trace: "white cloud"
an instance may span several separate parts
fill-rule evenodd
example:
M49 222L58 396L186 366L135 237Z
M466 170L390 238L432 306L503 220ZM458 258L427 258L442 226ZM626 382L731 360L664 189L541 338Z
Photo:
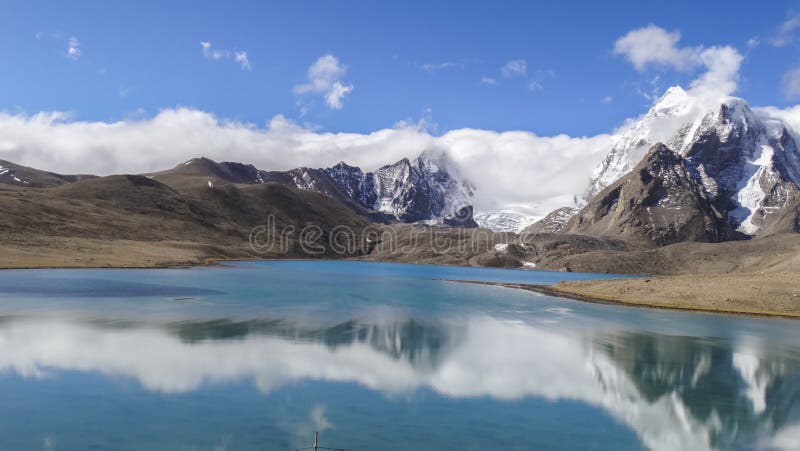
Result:
M653 65L668 67L680 70L689 70L695 68L699 63L697 56L697 49L688 47L678 49L677 44L681 37L680 32L676 31L670 32L654 24L650 24L645 27L630 31L615 42L614 53L623 56L631 62L637 70L642 71Z
M81 43L77 37L58 32L59 33L41 32L35 32L34 36L37 40L57 44L62 49L67 48L60 52L62 56L73 61L77 61L82 55Z
M715 101L722 97L730 95L736 90L739 77L739 70L744 57L737 50L729 46L716 46L702 50L699 54L700 61L707 70L691 83L689 92L702 100Z
M609 95L606 96L600 99L600 102L604 104L607 104L612 102L613 101L613 97Z
M497 80L494 78L485 76L481 78L480 83L486 85L495 85L497 84Z
M425 124L400 123L394 128L378 130L368 134L318 132L277 116L264 127L218 118L209 113L191 109L165 109L153 117L128 119L116 122L91 122L74 120L64 113L56 112L28 115L0 113L0 158L29 166L62 173L143 173L168 168L193 157L204 156L220 161L241 161L268 170L283 170L300 166L325 167L343 160L367 170L430 150L446 151L461 169L463 175L477 185L476 208L484 211L505 209L533 215L543 215L553 209L570 203L572 195L583 191L595 166L615 141L611 135L575 138L565 135L544 137L525 131L496 132L488 130L462 129L435 136L425 131Z
M342 99L354 89L353 84L344 84L342 79L346 74L347 70L347 66L343 64L333 54L326 54L321 57L308 68L307 75L307 82L302 84L296 85L292 90L297 94L304 94L309 93L321 95L330 109L342 109Z
M708 46L678 47L681 36L678 31L670 32L653 24L630 31L616 41L614 48L615 53L624 57L640 72L649 68L670 69L681 71L689 71L704 67L705 71L689 85L691 94L703 100L715 101L721 97L732 94L736 89L739 76L739 69L744 58L735 48L728 46Z
M236 51L232 52L228 50L214 48L211 42L207 41L200 42L203 57L209 60L214 61L225 60L230 59L232 54L235 62L238 63L243 71L252 71L252 67L246 51Z
M229 52L226 50L213 49L211 43L207 41L202 41L200 44L202 49L202 53L205 58L211 60L218 60L229 57Z
M788 71L783 75L782 80L782 89L784 94L787 98L792 99L800 97L800 67L796 67Z
M240 63L242 70L249 71L253 71L246 51L241 51L239 52L235 52L235 61Z
M508 61L500 70L502 75L507 78L516 77L527 77L527 62L523 59L522 59Z
M531 91L536 92L542 91L544 88L541 82L540 82L536 80L531 80L528 85L528 89Z
M68 38L68 47L66 52L66 56L71 60L76 61L80 57L82 53L80 47L80 42L75 36Z
M770 41L771 44L776 47L783 47L791 43L795 40L795 33L798 28L800 28L800 14L792 14L779 26L775 34Z
M353 90L353 85L344 85L338 81L334 82L329 92L325 96L325 100L329 107L333 109L341 109L343 105L341 102L343 98Z
M447 62L435 63L426 63L418 64L419 68L427 72L432 72L449 69L464 69L464 62L459 62L445 61Z

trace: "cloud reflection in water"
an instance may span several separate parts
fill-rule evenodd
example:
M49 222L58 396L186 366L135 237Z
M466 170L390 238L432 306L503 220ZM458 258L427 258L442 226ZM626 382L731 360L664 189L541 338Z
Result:
M348 322L321 327L279 320L183 322L166 325L132 325L51 318L10 318L0 324L0 371L13 371L27 378L46 378L52 372L70 370L136 379L147 390L170 394L190 392L211 384L252 380L262 393L305 380L355 383L393 398L427 388L445 397L511 400L533 397L556 401L573 400L596 406L633 429L647 447L654 449L715 449L756 442L784 448L799 445L788 432L799 427L797 400L800 387L796 364L779 356L772 356L753 343L733 348L726 342L685 337L624 332L599 334L566 329L558 325L535 325L478 315L461 322L425 322L404 318Z

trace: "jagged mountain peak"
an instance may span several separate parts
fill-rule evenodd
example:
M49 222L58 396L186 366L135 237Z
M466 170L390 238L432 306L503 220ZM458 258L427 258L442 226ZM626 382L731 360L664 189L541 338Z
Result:
M671 143L675 141L675 136L682 130L686 133L690 133L694 129L686 126L699 116L696 99L678 85L668 89L651 107L648 112L637 120L624 126L618 133L619 138L608 154L594 172L591 180L587 188L581 197L581 204L585 204L606 187L610 185L632 169L644 156L648 149L658 142Z
M670 117L678 117L689 119L705 116L710 113L718 113L724 111L752 115L748 102L744 98L732 96L724 96L712 101L698 97L678 86L671 86L653 104L643 118Z
M330 168L327 169L335 170L356 171L354 170L361 171L361 169L355 166L352 166L348 164L344 161L339 161L339 162Z
M349 165L342 161L335 165L323 170L331 174L346 176L355 175L363 175L363 171L358 167Z
M605 236L638 242L646 242L663 245L684 241L703 241L714 242L730 239L735 236L724 218L705 194L702 187L695 181L685 159L661 143L657 143L649 149L644 158L628 173L601 191L569 221L566 232Z
M743 135L761 132L764 127L746 101L736 97L726 97L717 104L703 108L695 108L695 114L691 117L686 117L684 122L668 142L669 146L677 152L683 155L687 153L689 147L703 135L712 131L724 141L735 135Z
M404 157L396 162L395 163L387 164L379 168L378 171L383 170L392 169L397 170L410 168L412 166L411 162L408 158Z
M678 161L677 155L664 144L662 143L657 143L650 148L650 149L638 166L653 164L661 165L663 166L676 164Z
M381 167L373 172L363 172L360 168L341 161L332 167L321 169L299 168L288 171L276 171L264 173L264 180L293 185L302 189L317 191L358 207L359 211L379 215L379 220L384 221L392 217L404 222L413 222L437 219L456 214L464 207L471 205L470 199L473 195L474 187L462 180L455 164L442 152L428 151L413 159L405 158Z
M415 160L416 165L421 167L423 166L434 172L441 170L447 171L453 169L454 165L451 158L446 152L442 151L429 149L422 152Z
M657 143L664 143L669 150L683 159L693 181L702 187L706 196L720 212L726 215L731 225L746 234L757 235L769 221L762 219L786 205L777 208L776 187L780 185L784 193L788 182L796 187L800 181L800 152L792 134L782 121L768 117L753 110L745 100L737 97L725 97L714 103L701 101L679 87L673 87L668 90L646 114L623 130L618 141L596 170L583 196L581 205L588 203L604 189L623 177L645 158L647 150ZM669 154L661 154L665 159Z
M401 220L409 222L424 220L455 214L462 208L471 204L470 199L473 195L474 187L462 179L448 155L443 152L425 151L413 161L404 158L392 165L385 166L377 170L374 175L377 199L373 209L391 214Z
M663 95L654 103L646 115L650 117L655 117L676 116L688 114L695 103L693 97L680 86L674 86L667 89Z

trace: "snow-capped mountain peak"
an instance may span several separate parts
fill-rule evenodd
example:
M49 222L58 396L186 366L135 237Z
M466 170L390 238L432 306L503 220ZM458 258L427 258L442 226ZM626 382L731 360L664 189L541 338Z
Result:
M655 102L646 115L652 117L669 117L684 116L690 113L694 105L694 100L690 94L685 91L681 86L674 86L667 89L663 95Z
M729 219L730 224L741 232L751 235L758 234L769 222L768 216L786 206L800 182L800 153L793 135L781 120L757 113L741 98L727 97L714 104L704 104L678 86L668 90L646 114L623 130L618 141L596 170L592 180L583 197L584 204L633 169L653 145L663 142L671 150L684 159L694 181L703 187L709 202Z
M405 158L393 164L382 167L374 173L375 187L377 198L372 208L379 211L391 214L404 221L419 221L454 214L464 207L471 204L470 199L473 195L474 187L462 179L455 166L445 153L437 153L428 151L412 161Z
M624 127L619 133L619 139L607 156L595 170L590 183L583 195L582 200L584 204L604 188L610 185L631 170L644 156L653 145L659 142L670 142L677 133L698 116L697 100L679 86L675 86L668 89L640 119Z
M404 158L392 164L384 166L373 172L364 173L361 169L342 162L325 169L300 168L283 172L264 173L264 180L291 184L299 188L321 192L347 202L352 202L367 211L379 212L404 222L412 222L441 219L450 216L456 217L466 207L471 205L474 188L471 184L463 180L457 167L444 152L427 151L413 160Z

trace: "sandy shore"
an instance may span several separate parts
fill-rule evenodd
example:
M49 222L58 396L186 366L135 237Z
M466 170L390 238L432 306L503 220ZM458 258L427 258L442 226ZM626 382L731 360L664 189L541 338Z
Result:
M609 279L582 281L561 282L550 287L554 292L564 295L578 296L632 305L648 306L665 308L762 315L771 315L800 318L800 271L741 273L714 275L686 275L636 279Z
M635 279L599 279L595 280L560 282L554 285L536 285L509 283L456 281L501 286L532 291L552 296L569 298L582 301L633 306L721 313L784 317L800 319L800 272L780 272L776 273L761 273L691 276L670 276Z

